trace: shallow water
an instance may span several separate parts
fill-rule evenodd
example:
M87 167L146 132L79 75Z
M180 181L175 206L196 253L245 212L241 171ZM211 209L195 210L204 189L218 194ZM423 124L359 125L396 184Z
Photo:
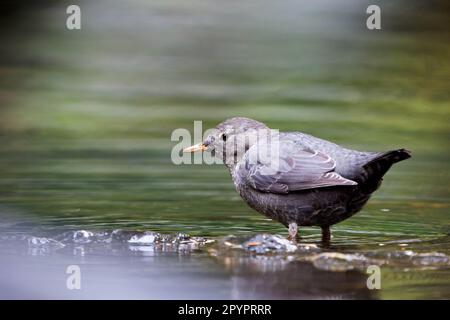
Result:
M385 4L383 32L375 33L365 30L362 15L367 5L358 1L301 3L289 1L264 7L255 2L216 5L204 1L111 3L82 1L83 30L69 33L61 23L62 5L44 6L32 14L24 8L1 20L0 77L0 225L1 297L60 298L371 298L450 298L449 261L450 250L449 195L449 75L448 11L419 2ZM253 117L281 130L301 130L356 149L385 150L402 147L413 150L413 158L392 167L382 186L358 215L333 227L332 247L322 248L318 228L302 228L299 247L284 243L285 228L248 208L235 192L225 169L219 166L195 165L175 166L170 159L172 130L182 127L192 130L194 120L204 120L204 130L236 114ZM66 290L66 267L71 264L81 265L83 290ZM368 290L366 268L369 264L381 265L382 290ZM175 237L179 233L201 238L191 241L191 237ZM145 231L162 234L163 240Z

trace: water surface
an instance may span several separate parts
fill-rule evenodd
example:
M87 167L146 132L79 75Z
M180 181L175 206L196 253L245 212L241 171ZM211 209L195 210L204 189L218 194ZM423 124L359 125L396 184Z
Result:
M0 252L2 264L1 297L54 298L353 298L450 298L449 141L450 136L448 6L443 2L432 6L423 1L383 3L383 30L375 32L365 30L365 3L360 1L272 2L218 3L195 1L80 2L83 16L82 31L66 31L64 2L3 12L0 55ZM333 227L332 247L321 248L319 229L301 228L302 243L296 251L256 252L244 246L247 240L262 234L286 236L285 228L249 209L237 195L224 167L195 165L175 166L171 161L171 132L177 128L193 129L193 120L203 120L205 130L232 116L253 117L281 130L299 130L360 150L385 150L402 147L413 150L413 159L395 165L386 176L383 185L359 214ZM130 239L146 231L175 237L180 232L206 241L182 247L157 243L133 244ZM65 289L65 268L70 264L80 265L86 281L80 293ZM367 290L366 264L381 264L382 290ZM111 238L112 231L129 232L121 239ZM90 232L87 241L74 237L80 232ZM311 244L311 251L301 245Z

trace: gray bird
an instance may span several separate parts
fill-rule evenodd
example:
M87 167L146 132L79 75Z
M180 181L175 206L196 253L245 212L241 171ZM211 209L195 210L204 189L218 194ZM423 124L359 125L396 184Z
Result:
M279 132L269 128L263 123L248 118L236 117L221 122L210 135L201 143L184 149L183 152L210 151L227 166L237 191L249 206L268 217L281 223L289 229L289 239L296 241L298 226L319 226L322 230L322 240L327 243L330 239L330 226L345 220L359 211L368 200L371 194L380 186L383 176L394 163L410 158L410 152L404 149L381 152L363 152L344 148L334 143L299 132Z

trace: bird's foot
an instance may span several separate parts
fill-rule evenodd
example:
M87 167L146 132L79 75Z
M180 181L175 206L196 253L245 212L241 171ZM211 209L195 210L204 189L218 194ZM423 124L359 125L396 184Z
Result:
M330 227L328 226L324 227L321 227L322 231L322 244L324 247L328 247L330 245L331 235Z
M297 224L293 222L294 223L290 223L288 228L289 232L289 237L288 235L287 239L295 243L300 239L298 232L298 226Z

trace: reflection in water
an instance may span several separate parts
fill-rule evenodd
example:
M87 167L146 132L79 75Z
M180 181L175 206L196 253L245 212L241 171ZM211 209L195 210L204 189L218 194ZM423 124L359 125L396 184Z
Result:
M30 298L160 298L285 299L377 299L379 293L366 287L367 276L366 269L368 265L389 266L402 272L407 268L430 269L448 271L450 267L450 258L441 252L417 253L410 250L370 252L356 254L327 251L314 244L303 243L295 244L279 236L261 234L248 238L230 236L214 240L180 234L164 234L147 232L118 230L109 231L93 231L81 230L69 231L49 237L35 236L6 232L0 233L0 256L3 263L1 267L0 286L7 289L2 292L3 298L19 297ZM73 264L79 265L86 278L83 282L86 288L75 294L64 289L64 269ZM45 286L45 292L39 289Z
M373 292L366 287L367 275L358 270L343 272L329 272L321 270L310 262L300 261L295 255L279 256L244 255L236 252L216 253L214 255L220 264L225 266L231 275L231 298L236 299L369 299L377 297Z
M370 299L376 296L373 291L369 290L366 285L367 275L359 271L350 271L345 273L339 272L327 272L319 270L309 263L298 261L287 262L285 264L278 261L263 260L253 257L246 257L244 258L234 258L240 262L236 265L235 263L232 273L232 298L235 299Z

